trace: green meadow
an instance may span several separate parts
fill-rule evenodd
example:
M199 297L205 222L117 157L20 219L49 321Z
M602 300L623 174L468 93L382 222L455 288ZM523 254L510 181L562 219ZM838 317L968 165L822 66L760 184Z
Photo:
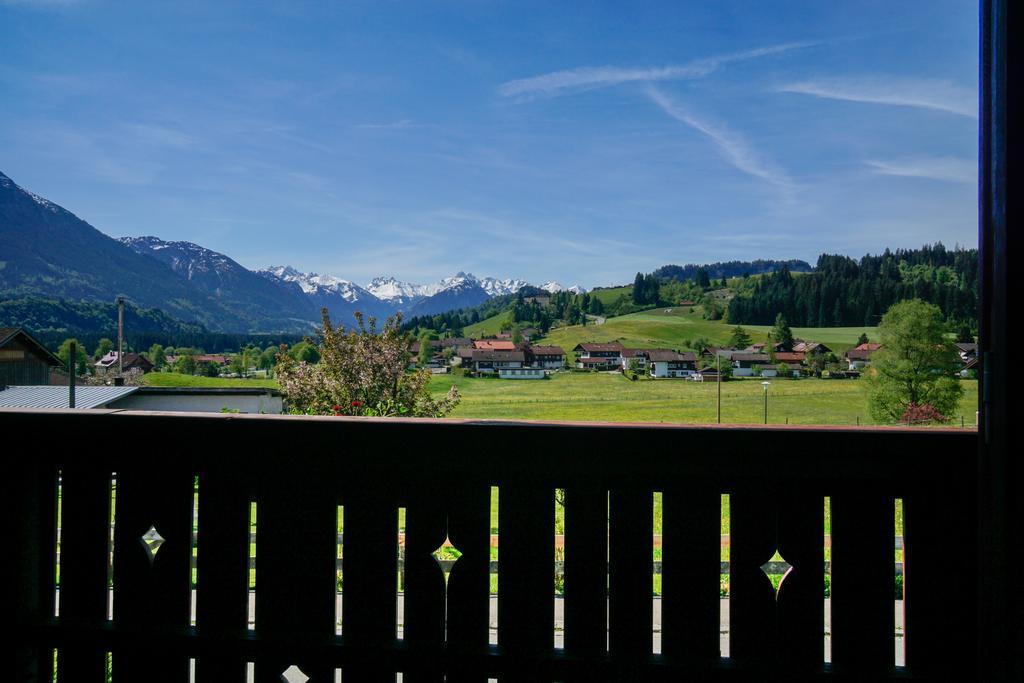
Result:
M702 309L698 306L662 308L610 318L602 325L573 326L554 328L540 343L560 346L570 355L577 344L584 342L605 342L618 341L628 347L659 347L683 349L686 343L703 337L715 345L725 345L731 336L734 326L720 321L705 320L701 315ZM825 343L838 355L855 345L860 333L866 333L870 339L877 339L877 327L840 327L836 328L791 328L794 336L805 340ZM742 325L754 342L766 340L770 326Z
M154 372L143 375L143 382L144 386L167 387L212 387L217 388L234 387L257 388L277 388L278 384L274 379L251 378L229 378L194 376L171 372Z
M473 378L458 374L433 376L431 390L440 397L453 383L463 396L451 418L590 421L704 424L717 422L717 384L674 379L630 381L618 373L559 372L545 380L509 380ZM774 424L809 425L839 425L874 424L868 413L864 384L861 380L785 379L772 378L768 390L768 423ZM764 422L764 391L759 378L744 378L722 382L722 423L757 424ZM977 381L963 380L965 393L952 424L974 428L977 405Z

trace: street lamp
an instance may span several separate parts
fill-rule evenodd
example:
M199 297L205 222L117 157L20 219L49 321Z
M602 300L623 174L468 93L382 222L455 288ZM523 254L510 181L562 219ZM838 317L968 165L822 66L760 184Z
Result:
M767 425L768 411L768 388L771 383L767 381L763 381L762 384L764 391L764 424Z

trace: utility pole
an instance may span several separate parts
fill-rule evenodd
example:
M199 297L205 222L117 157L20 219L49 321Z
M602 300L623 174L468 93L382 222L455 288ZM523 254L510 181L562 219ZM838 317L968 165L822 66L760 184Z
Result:
M124 297L120 296L117 298L118 312L118 374L123 377L123 339L124 317Z
M717 361L717 420L718 424L721 424L721 380L722 382L721 374L721 356L717 348L715 352Z

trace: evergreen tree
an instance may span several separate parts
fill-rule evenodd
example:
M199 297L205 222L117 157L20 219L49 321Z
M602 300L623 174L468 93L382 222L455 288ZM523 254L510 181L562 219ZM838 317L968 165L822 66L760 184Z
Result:
M752 339L743 327L738 325L733 328L731 336L729 340L729 346L738 349L744 349L750 346L752 342Z
M792 351L794 340L792 332L783 315L780 312L776 317L774 326L770 334L772 341L779 345L780 350L787 351Z

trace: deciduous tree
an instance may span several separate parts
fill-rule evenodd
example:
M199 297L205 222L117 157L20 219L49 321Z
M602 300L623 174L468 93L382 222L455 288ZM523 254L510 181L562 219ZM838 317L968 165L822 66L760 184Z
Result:
M314 365L296 360L282 349L275 372L287 401L289 411L297 414L427 417L443 417L453 410L461 398L454 385L442 399L433 398L429 389L430 373L424 369L408 370L413 339L411 333L401 331L401 314L388 318L378 331L375 318L365 319L360 312L355 313L357 325L347 330L333 328L326 308L321 310L322 324L318 331L319 363Z
M872 415L878 422L898 422L909 412L914 414L922 412L926 406L947 419L953 415L964 390L954 375L959 365L959 359L954 346L945 337L945 327L941 310L936 306L917 299L895 303L883 317L879 329L881 348L872 355L870 368L866 375L868 387L869 408Z

